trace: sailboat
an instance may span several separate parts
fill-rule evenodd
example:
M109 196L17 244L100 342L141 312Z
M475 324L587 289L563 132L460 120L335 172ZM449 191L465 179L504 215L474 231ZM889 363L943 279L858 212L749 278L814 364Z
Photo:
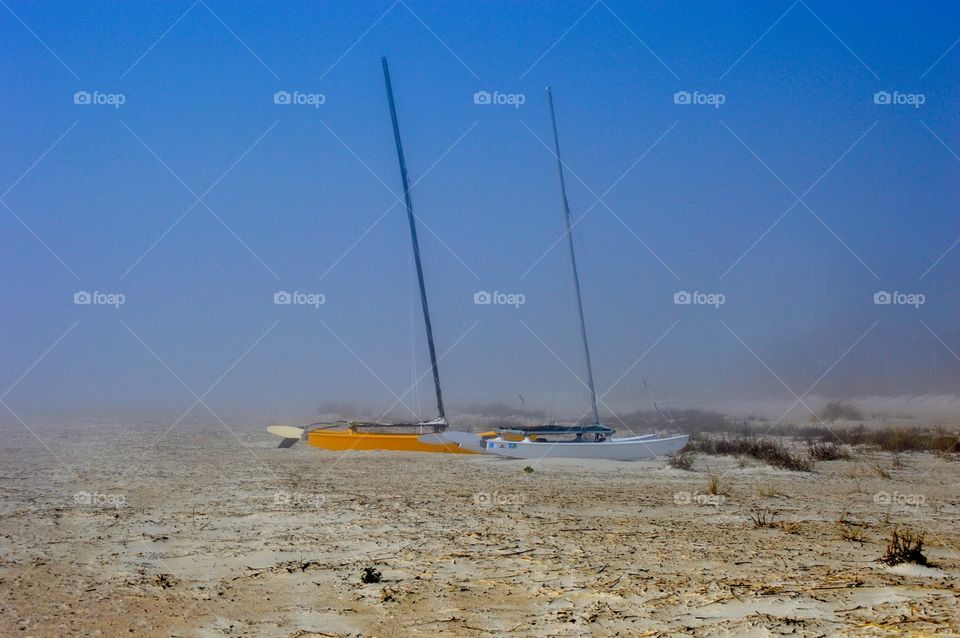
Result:
M614 429L600 422L597 397L594 382L570 219L570 214L565 185L564 170L561 159L552 92L548 86L547 91L555 154L558 168L565 229L572 271L574 289L591 403L593 423L584 425L548 425L495 429L497 436L491 437L463 432L441 432L423 439L455 442L464 449L510 458L525 459L558 458L627 460L638 460L676 453L686 445L689 436L681 435L661 438L654 434L626 437L613 437Z
M393 92L387 60L384 56L381 60L403 189L403 193L417 277L437 403L437 417L431 420L408 423L375 423L355 421L340 421L333 423L315 423L300 427L276 425L268 427L267 431L281 438L280 447L290 447L301 439L311 446L334 451L365 450L383 450L471 454L476 452L462 447L454 443L436 439L420 441L420 437L425 434L439 435L449 427L445 414L435 347L425 286L415 219Z

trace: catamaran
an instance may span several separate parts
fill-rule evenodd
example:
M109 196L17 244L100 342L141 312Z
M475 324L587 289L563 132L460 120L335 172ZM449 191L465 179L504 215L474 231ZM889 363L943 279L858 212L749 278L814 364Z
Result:
M565 231L571 264L575 297L591 402L593 423L585 425L549 425L495 429L497 435L493 437L463 432L444 431L422 437L423 441L453 442L465 449L504 457L523 459L564 458L627 460L638 460L676 453L686 445L689 436L681 435L661 438L653 434L615 438L613 428L600 423L597 398L593 376L571 225L569 206L566 193L563 163L561 159L552 92L546 87L553 135L554 151L558 167Z
M289 447L301 440L314 447L337 451L362 450L383 450L471 454L476 452L451 442L436 439L420 441L421 435L442 433L448 428L448 424L445 414L438 367L417 234L417 226L413 210L408 177L401 140L395 102L387 60L382 57L382 66L401 178L426 334L437 403L437 417L430 420L422 420L411 423L377 423L354 421L340 421L333 423L315 423L300 427L276 425L268 427L267 431L281 438L280 447Z

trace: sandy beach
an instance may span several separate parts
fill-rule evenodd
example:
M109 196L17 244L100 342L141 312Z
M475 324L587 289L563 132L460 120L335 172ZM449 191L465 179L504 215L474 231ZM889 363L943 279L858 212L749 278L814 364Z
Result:
M23 636L388 636L895 635L956 635L960 630L960 536L957 526L960 491L956 461L930 454L893 455L858 450L854 460L817 463L814 473L788 472L726 457L698 457L693 472L670 468L664 460L638 462L540 463L525 472L526 463L476 456L382 453L335 454L299 445L284 451L262 430L246 426L233 437L218 423L181 426L156 443L170 425L160 420L154 423L100 421L70 427L30 424L57 459L24 429L8 427L3 448L2 545L0 634ZM925 553L934 567L878 564L891 531L897 526L925 532ZM709 494L710 475L719 475L719 494ZM759 529L751 518L759 513L773 520Z

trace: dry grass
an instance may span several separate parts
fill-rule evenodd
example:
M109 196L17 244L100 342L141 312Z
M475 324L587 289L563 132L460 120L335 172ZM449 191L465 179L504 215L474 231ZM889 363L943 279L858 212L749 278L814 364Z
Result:
M768 508L754 508L750 514L750 519L755 529L778 529L786 533L800 535L801 522L795 521L775 520L779 512Z
M888 542L886 552L878 561L891 566L903 563L913 563L926 566L930 564L922 551L924 536L922 532L915 533L907 531L902 533L895 529Z
M832 443L816 443L809 445L808 454L813 461L824 461L847 460L851 458L850 452L845 447Z
M778 528L787 533L800 535L801 522L797 521L784 521L782 520L773 525L773 526Z
M887 479L891 479L891 474L886 470L882 466L878 461L871 466L874 471L880 478Z
M848 510L845 508L836 521L842 539L853 542L865 543L867 540L864 533L866 526L861 523L851 521L848 517Z
M757 438L749 436L721 436L695 435L684 449L689 452L698 452L711 455L729 455L753 458L778 468L788 470L809 472L813 470L814 460L806 456L794 454L781 442L771 439Z
M753 523L754 528L775 528L776 526L774 522L777 512L768 508L756 508L750 512L750 519Z
M695 460L695 455L691 452L683 452L670 456L668 459L668 465L673 468L689 471L692 470Z
M727 495L727 491L725 486L721 480L720 475L715 474L711 474L708 481L707 491L711 495Z
M763 498L773 498L782 496L786 496L784 494L776 490L777 489L770 485L763 485L758 488L758 495Z
M865 534L865 528L861 525L849 524L840 527L840 535L843 540L860 543L861 545L867 542Z
M791 437L809 442L832 443L849 446L865 446L893 452L928 451L949 454L960 453L960 429L940 426L928 427L844 425L836 427L826 425L837 420L859 420L864 417L854 408L842 402L831 402L821 413L821 419L814 423L793 424L787 423L769 424L756 419L751 423L744 420L735 420L720 413L698 410L675 411L667 422L661 415L647 412L636 412L624 418L635 430L667 427L693 435L706 434L723 434L738 437L776 436Z

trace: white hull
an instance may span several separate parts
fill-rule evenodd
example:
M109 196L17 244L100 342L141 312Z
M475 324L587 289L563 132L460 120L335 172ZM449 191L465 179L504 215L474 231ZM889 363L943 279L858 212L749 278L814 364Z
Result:
M509 441L498 437L485 442L484 453L505 457L519 459L567 458L580 459L600 459L629 461L647 459L676 453L685 446L688 440L688 434L665 438L657 438L653 435L634 437L612 438L602 442L555 442L524 440L520 441Z

